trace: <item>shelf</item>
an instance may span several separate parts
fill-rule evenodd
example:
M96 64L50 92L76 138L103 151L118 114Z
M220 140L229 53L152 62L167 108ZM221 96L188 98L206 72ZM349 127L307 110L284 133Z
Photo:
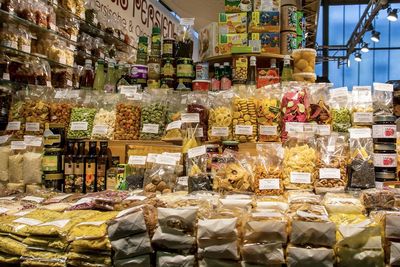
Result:
M258 58L265 59L283 59L284 57L284 55L271 53L247 53L245 54L231 54L216 56L208 58L203 61L206 61L210 63L210 64L215 63L224 62L222 61L231 60L233 57L238 56L245 56L249 57L254 56Z

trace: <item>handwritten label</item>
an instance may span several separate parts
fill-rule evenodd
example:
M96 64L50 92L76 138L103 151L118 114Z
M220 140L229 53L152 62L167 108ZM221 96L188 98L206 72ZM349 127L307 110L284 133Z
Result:
M311 173L299 172L291 172L290 175L290 182L293 183L310 184L311 184Z
M133 165L145 165L146 163L147 157L145 156L129 156L128 164Z
M259 128L259 134L261 135L272 136L276 136L278 133L277 126L270 126L264 125L260 125Z
M40 131L40 124L36 122L27 122L26 125L26 131L29 131L36 132Z
M253 126L251 125L236 125L235 128L235 134L238 135L252 135L253 133Z
M229 127L215 127L213 126L211 130L211 136L221 137L225 137L229 136Z
M109 126L105 125L98 124L93 126L92 134L102 135L106 135L108 132L108 127Z
M322 179L340 179L340 169L334 168L320 168L319 171L319 178Z
M175 166L177 164L177 160L176 157L171 156L167 155L158 155L156 159L156 163L159 164L170 165Z
M24 150L26 149L26 145L24 141L11 141L11 150Z
M272 178L270 179L260 179L259 182L259 189L262 190L275 190L280 189L280 179L278 178Z
M182 121L180 120L176 120L178 121L174 121L168 124L166 128L166 132L167 131L175 129L181 129L182 123Z
M373 113L371 112L356 112L353 114L354 122L359 123L372 123L373 121Z
M151 163L155 163L158 155L160 154L149 153L147 156L147 162Z
M11 121L13 122L8 122L6 129L8 131L16 131L20 130L21 126L21 122L19 121Z
M203 155L207 154L206 153L206 146L202 145L204 146L200 146L193 148L192 148L188 150L188 157L191 158L197 157Z
M200 121L199 113L182 113L181 116L181 121L184 123L199 123Z
M188 186L188 176L181 176L183 177L178 177L177 182L178 184L184 186Z
M159 125L157 124L143 124L142 131L143 133L147 133L158 134L159 130Z
M80 121L78 122L71 122L71 130L74 131L84 131L88 130L88 122Z

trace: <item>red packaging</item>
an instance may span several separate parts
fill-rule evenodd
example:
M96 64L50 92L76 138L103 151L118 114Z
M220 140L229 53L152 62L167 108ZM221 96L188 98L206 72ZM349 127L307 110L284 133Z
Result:
M257 88L259 88L272 84L278 83L280 82L279 73L279 69L277 68L258 68L257 73Z

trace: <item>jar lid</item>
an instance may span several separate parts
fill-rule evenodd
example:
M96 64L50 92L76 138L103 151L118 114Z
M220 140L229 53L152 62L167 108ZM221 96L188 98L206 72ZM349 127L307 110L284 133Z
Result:
M395 123L396 119L396 117L392 115L376 115L374 118L374 122L391 122Z
M235 141L224 141L221 143L225 146L238 146L239 144L239 142Z
M146 43L147 45L148 41L148 37L146 36L140 36L139 39L139 43Z
M164 38L163 41L175 41L175 39L173 38L167 37L169 38Z
M51 152L61 152L64 150L61 148L46 148L44 152L44 153Z
M383 151L393 151L395 154L396 148L396 144L394 143L376 143L378 144L374 144L374 150Z
M209 80L193 80L192 83L211 83L211 81Z
M161 29L158 27L153 27L152 30L152 35L161 34Z
M396 173L392 172L375 172L375 178L378 179L396 179Z

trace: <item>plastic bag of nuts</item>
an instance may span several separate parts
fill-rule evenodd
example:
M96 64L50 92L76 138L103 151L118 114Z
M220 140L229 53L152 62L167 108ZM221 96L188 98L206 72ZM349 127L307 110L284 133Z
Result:
M167 108L166 102L168 90L162 89L158 89L156 90L150 90L146 91L143 96L141 116L141 125L140 140L157 140L161 139L165 129Z
M273 85L259 89L257 96L257 110L258 136L258 141L263 142L279 142L281 133L280 129L281 119L280 105L281 93L280 87L276 85Z
M373 125L373 109L372 92L370 86L354 86L352 92L352 126L358 126Z
M26 121L25 126L25 135L43 135L45 127L45 123L49 122L50 109L46 99L47 90L43 87L41 88L31 89L25 101L25 113L24 111Z
M50 112L50 122L64 125L65 128L67 128L70 120L71 112L71 111L74 106L74 105L69 99L68 94L69 90L56 90L58 91L54 91L53 97L49 104Z
M315 190L317 194L329 192L344 192L346 186L348 181L347 174L347 164L349 156L348 153L348 137L343 134L333 133L329 136L319 137L317 140L317 148L319 152L319 156L317 162L317 166L319 170L319 178L315 182Z
M12 135L17 139L22 139L24 134L25 124L25 93L22 91L18 91L14 97L13 98L11 107L9 111L8 122L8 124L6 128L6 134L11 135Z
M137 99L124 97L122 96L116 107L116 117L114 137L115 140L139 140L140 129L141 107Z
M102 97L101 102L103 103L102 107L96 114L93 125L92 135L92 139L110 140L113 138L115 126L116 116L115 106L118 99L118 95L111 94L107 94Z
M247 95L239 92L233 99L233 137L236 141L243 142L255 142L257 137L257 125L256 102L255 97L251 96L251 92L247 92Z
M170 96L168 98L167 112L166 119L166 126L165 133L162 139L166 141L183 140L182 129L181 114L185 112L186 108L186 104L187 94L183 94L178 91L172 91Z
M232 99L233 94L229 91L224 92L216 92L218 93L210 92L209 94L211 106L209 111L208 126L208 141L218 142L232 139L232 111L230 106Z
M254 178L254 192L258 195L276 195L283 194L284 188L283 189L282 170L282 163L284 150L280 143L270 143L268 144L258 144L257 147L258 156L257 157L253 168Z
M198 113L199 115L199 121L197 125L197 130L195 136L196 137L198 137L201 141L205 141L209 138L207 138L208 130L208 123L209 111L208 113L209 102L208 95L203 92L194 92L188 94L187 113Z

